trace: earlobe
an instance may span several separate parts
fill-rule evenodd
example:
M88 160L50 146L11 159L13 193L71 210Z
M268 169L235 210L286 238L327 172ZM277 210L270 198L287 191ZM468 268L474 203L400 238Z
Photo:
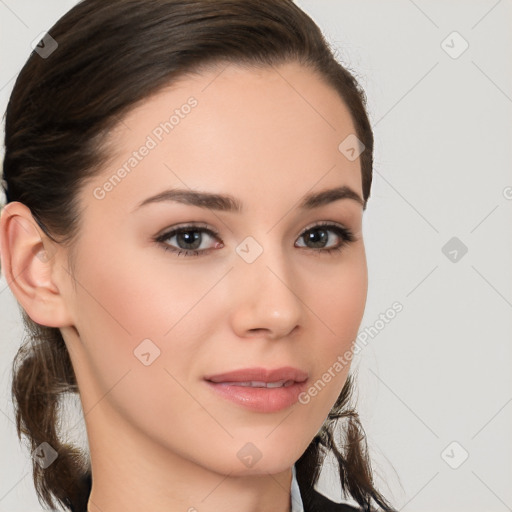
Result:
M1 270L11 290L20 304L32 320L39 324L51 327L64 327L72 324L71 318L67 309L64 298L54 280L55 268L57 263L55 243L46 236L34 219L29 208L21 202L11 202L4 207L0 219L0 246Z

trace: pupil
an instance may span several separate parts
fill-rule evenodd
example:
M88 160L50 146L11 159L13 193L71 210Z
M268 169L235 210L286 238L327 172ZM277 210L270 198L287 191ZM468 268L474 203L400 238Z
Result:
M195 231L187 231L181 233L177 235L177 239L179 243L180 239L186 244L195 244L194 247L186 247L186 249L195 249L200 246L200 240L199 243L195 243L196 242L200 239L200 235L199 232ZM194 233L193 237L189 234Z
M323 241L324 242L325 242L327 237L326 235L326 231L324 230L318 230L310 232L309 236L309 240L315 244L320 244L321 247ZM314 233L320 233L319 237Z

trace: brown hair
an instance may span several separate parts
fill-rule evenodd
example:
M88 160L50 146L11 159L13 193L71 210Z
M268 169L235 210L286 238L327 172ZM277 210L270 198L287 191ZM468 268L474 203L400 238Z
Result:
M33 52L18 76L7 107L3 175L7 202L16 201L24 203L47 236L58 243L71 245L79 230L80 214L76 204L78 189L109 160L104 141L108 133L130 109L174 80L216 64L233 63L242 65L266 67L295 61L314 71L337 92L350 111L357 135L366 147L360 157L364 203L370 195L373 160L373 135L366 111L366 97L354 76L337 61L332 50L314 21L290 0L82 0L48 31L59 47L45 59ZM21 310L28 336L14 358L12 390L18 436L26 435L33 449L46 442L59 453L57 459L45 469L33 460L33 476L38 497L51 507L57 502L74 510L84 507L91 489L91 474L87 454L60 439L57 431L60 399L64 393L77 393L78 389L71 361L59 329L36 324ZM296 463L298 481L307 505L326 453L331 450L338 461L341 485L366 511L373 511L373 502L386 511L394 510L374 486L364 433L357 413L349 404L353 382L350 374L340 395L322 428ZM342 449L334 441L334 428L339 419L344 420Z

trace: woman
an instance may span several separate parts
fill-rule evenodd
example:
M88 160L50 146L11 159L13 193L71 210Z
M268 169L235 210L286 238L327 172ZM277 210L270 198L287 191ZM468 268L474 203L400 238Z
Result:
M7 201L0 220L1 268L20 306L30 337L16 355L12 390L19 436L26 435L33 449L33 476L39 498L50 506L60 503L72 511L163 510L311 511L394 510L374 486L363 431L356 412L350 408L352 351L366 301L367 273L361 218L371 191L373 136L365 109L365 96L353 76L337 62L316 24L290 0L113 0L83 0L55 24L30 57L17 79L7 110L3 176ZM87 455L64 440L59 429L59 400L68 392L80 394L90 451ZM314 489L325 456L330 450L338 462L341 488L359 507L335 503Z

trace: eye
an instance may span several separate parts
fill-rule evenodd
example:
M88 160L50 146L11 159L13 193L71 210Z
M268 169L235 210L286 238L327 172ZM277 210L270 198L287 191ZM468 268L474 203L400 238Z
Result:
M178 255L191 256L195 256L209 252L209 249L201 247L205 234L211 238L218 238L218 233L204 226L192 225L181 226L158 236L154 241L161 243L164 249L175 253ZM217 242L214 246L216 248L223 247L222 243ZM172 246L169 242L175 238L176 240ZM179 247L172 247L176 245Z
M315 249L320 249L316 252L330 253L334 251L340 251L348 244L356 239L351 231L347 228L341 225L324 222L309 228L303 233L299 239L305 239L307 243L311 243ZM338 243L330 247L326 247L328 243L333 237L328 234L333 232L340 240Z

